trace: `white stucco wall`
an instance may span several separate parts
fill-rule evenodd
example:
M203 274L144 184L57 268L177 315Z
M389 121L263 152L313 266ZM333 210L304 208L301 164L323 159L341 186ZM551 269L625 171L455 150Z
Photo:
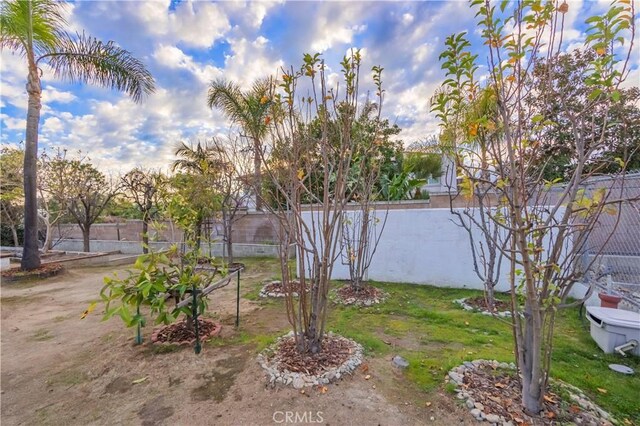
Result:
M389 210L385 228L368 272L368 279L379 281L434 285L444 287L483 289L483 283L474 272L472 255L467 232L452 221L453 217L449 209L427 208L423 209ZM509 262L503 259L501 275L497 290L506 292L509 288ZM333 279L349 279L348 267L344 265L340 256L334 265ZM309 223L311 217L310 213L305 213L305 222ZM382 217L382 213L378 212L378 217Z

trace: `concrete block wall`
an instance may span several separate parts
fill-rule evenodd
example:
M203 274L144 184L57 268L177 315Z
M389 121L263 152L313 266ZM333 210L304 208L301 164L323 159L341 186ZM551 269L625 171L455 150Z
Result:
M124 254L142 254L142 247L139 242L131 241L91 240L91 252L114 252L118 251ZM238 243L233 245L234 257L278 257L280 248L276 245L264 244L250 244ZM57 250L73 251L82 251L83 247L82 240L62 240L56 247ZM154 251L166 250L173 244L168 242L153 242L149 244L151 249ZM223 244L215 242L212 246L212 255L216 257L223 257ZM208 245L203 245L202 250L208 253ZM291 256L294 256L293 245L289 251Z

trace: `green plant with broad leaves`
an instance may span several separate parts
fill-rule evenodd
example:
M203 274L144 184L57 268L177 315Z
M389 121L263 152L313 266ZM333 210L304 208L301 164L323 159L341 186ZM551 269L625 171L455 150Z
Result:
M174 245L166 252L151 252L139 256L126 277L120 279L117 275L104 277L105 284L100 293L102 300L105 304L104 321L118 315L127 327L144 327L147 322L147 317L151 317L156 324L169 324L177 320L184 313L188 329L193 327L193 308L191 304L178 308L179 303L192 294L194 289L201 291L212 283L215 277L215 271L198 268L203 256L198 249L191 249L181 255L178 246ZM204 311L207 306L206 298L201 297L197 299L199 313Z

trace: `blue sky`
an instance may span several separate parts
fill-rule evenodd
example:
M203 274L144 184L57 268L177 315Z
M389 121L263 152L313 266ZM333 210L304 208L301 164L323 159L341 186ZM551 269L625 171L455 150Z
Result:
M104 171L123 172L134 166L165 167L173 160L172 150L179 141L194 141L228 133L227 123L219 112L209 110L206 105L206 90L210 81L223 77L248 85L256 78L275 73L283 66L300 64L303 53L321 52L331 70L338 70L338 60L352 47L362 48L364 54L363 75L375 64L385 67L383 76L387 90L383 114L402 127L401 139L407 144L437 133L437 121L429 111L429 99L444 78L438 60L445 36L467 30L473 39L477 37L474 13L465 1L389 2L222 2L159 0L141 1L79 1L70 4L67 11L71 31L84 31L105 41L113 40L132 52L146 64L156 79L158 90L141 105L134 104L123 94L96 87L69 84L55 79L47 69L43 70L44 104L41 121L40 142L42 147L64 147L71 151L82 150ZM25 66L22 58L5 51L2 55L1 92L1 143L17 143L24 138L26 95L24 88ZM570 49L582 46L584 39L584 19L605 10L609 1L569 1L564 48ZM640 54L636 48L629 82L638 85Z

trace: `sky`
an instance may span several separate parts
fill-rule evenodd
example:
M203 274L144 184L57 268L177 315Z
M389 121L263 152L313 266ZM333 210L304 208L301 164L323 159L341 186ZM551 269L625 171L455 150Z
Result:
M390 2L383 1L323 2L298 1L220 2L176 0L133 1L78 1L69 3L66 12L70 32L84 32L105 41L113 40L144 62L156 80L156 92L139 104L132 102L125 94L93 86L73 84L55 79L48 69L43 69L43 102L39 138L41 148L65 148L72 152L82 151L102 170L120 173L137 166L166 168L174 158L173 152L180 141L191 142L229 134L229 124L220 112L206 107L206 93L210 82L219 78L231 79L246 88L257 78L275 74L284 66L301 66L303 53L322 53L331 75L339 70L339 61L351 48L360 48L363 54L362 77L369 82L371 65L382 65L386 93L382 114L402 128L400 136L405 145L438 134L438 123L429 106L429 100L444 78L438 59L447 35L464 31L480 46L474 13L465 1ZM1 144L16 144L24 139L27 97L25 89L26 65L24 59L5 50L1 53L0 124ZM563 49L570 50L584 45L586 17L605 12L610 1L569 1ZM639 85L640 41L636 40L628 84ZM362 97L371 85L366 82Z

